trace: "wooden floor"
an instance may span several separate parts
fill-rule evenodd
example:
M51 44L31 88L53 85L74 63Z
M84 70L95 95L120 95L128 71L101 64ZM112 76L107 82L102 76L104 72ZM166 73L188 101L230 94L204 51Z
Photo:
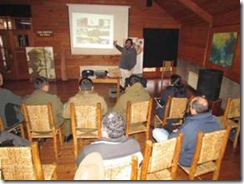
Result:
M241 170L240 147L240 143L235 151L232 147L232 142L228 142L228 144L222 164L220 173L219 180L241 180ZM73 145L72 141L64 144L60 149L58 161L56 161L58 166L57 171L59 180L73 180L74 175L76 170L76 162L74 158L73 151ZM55 93L60 97L63 103L67 101L69 97L73 96L78 90L78 81L73 80L62 82L64 81L51 82L50 87L50 92ZM15 93L21 96L24 96L31 93L33 90L33 84L28 81L5 81L4 87L11 90ZM42 163L51 163L55 162L54 154L51 140L46 140L40 147L40 154ZM102 95L104 95L109 107L113 107L115 103L115 99L110 99L108 95L109 94L108 89L114 87L113 85L107 85L96 84L94 89ZM161 92L159 83L157 79L153 80L148 80L148 90L152 96L159 96L160 92ZM179 167L178 171L177 180L187 180L187 176ZM143 153L145 139L143 134L136 137L140 144ZM207 174L197 179L206 180L210 180L212 176L211 174ZM90 141L86 141L82 144L86 145L89 144Z

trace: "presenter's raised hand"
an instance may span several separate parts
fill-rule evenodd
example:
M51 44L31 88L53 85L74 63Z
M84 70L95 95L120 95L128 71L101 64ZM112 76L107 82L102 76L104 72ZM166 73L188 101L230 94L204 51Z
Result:
M117 44L117 40L116 41L115 39L113 43L115 47Z

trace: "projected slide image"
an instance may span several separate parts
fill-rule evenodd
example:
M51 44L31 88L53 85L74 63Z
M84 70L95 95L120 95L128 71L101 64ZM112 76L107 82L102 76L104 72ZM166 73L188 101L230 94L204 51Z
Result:
M113 46L113 37L114 23L113 16L111 15L94 14L80 13L73 13L72 15L73 17L72 21L73 20L72 24L73 28L73 36L74 34L73 41L74 47L89 48L112 48Z

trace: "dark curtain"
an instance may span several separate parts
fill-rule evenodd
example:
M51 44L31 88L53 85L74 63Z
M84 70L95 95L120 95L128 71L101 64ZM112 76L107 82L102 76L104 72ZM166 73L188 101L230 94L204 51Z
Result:
M178 50L179 29L158 29L144 28L143 32L144 40L144 54L143 67L161 67L162 65L163 60L174 60L174 66L178 65L177 64Z

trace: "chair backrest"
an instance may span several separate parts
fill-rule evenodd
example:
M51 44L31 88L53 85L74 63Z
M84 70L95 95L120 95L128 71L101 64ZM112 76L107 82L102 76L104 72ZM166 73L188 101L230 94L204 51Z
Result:
M144 122L148 120L148 118L151 114L151 110L150 109L152 105L151 99L147 101L131 103L132 102L128 101L127 106L127 118L130 122L131 124L140 122Z
M207 133L199 132L197 138L196 148L192 163L192 166L203 163L211 161L220 160L218 161L222 160L227 143L230 130L230 126L226 129L212 132Z
M164 60L162 63L162 71L172 71L173 67L173 62L175 61L171 60Z
M35 132L51 132L54 127L55 129L54 122L54 118L53 114L52 105L53 104L49 103L45 105L27 105L26 103L22 103L22 108L24 116L27 126L27 130Z
M172 67L174 63L174 61L172 60L163 60L162 66L165 67Z
M4 127L2 117L0 117L0 131L3 131L4 129Z
M146 127L145 131L149 131L150 121L151 121L152 105L152 98L148 99L150 100L139 102L133 102L133 103L130 101L127 102L126 122L127 122L126 131L126 135L129 135L131 131L131 125L134 124L146 122Z
M159 172L165 169L170 169L171 177L171 179L175 179L178 166L178 162L182 143L183 138L183 134L181 133L175 138L169 139L165 141L158 143L152 143L152 141L148 140L147 140L145 149L144 153L144 157L142 167L140 179L142 180L146 180L147 178L147 174L150 173Z
M173 70L173 61L169 60L164 60L162 64L162 65L161 69L160 67L161 76L163 79L165 74L167 75L165 76L170 76L172 74Z
M0 158L1 162L3 179L6 180L43 180L44 178L43 172L40 160L38 148L37 143L31 143L33 144L29 147L1 147L0 150Z
M95 106L80 105L76 105L73 103L71 103L70 106L70 115L72 124L72 128L73 132L77 132L76 133L79 138L80 132L81 130L92 129L96 130L94 134L94 137L101 137L101 104L99 103Z
M224 119L239 118L240 116L240 98L229 98L228 97L227 102L224 114Z
M163 122L164 125L166 123L167 119L182 119L186 113L189 100L187 97L181 98L177 97L173 97L169 96L167 100L167 102L165 108Z
M105 180L135 180L137 179L138 165L138 159L137 155L131 155L133 156L128 156L114 159L106 160L103 161L105 170Z

